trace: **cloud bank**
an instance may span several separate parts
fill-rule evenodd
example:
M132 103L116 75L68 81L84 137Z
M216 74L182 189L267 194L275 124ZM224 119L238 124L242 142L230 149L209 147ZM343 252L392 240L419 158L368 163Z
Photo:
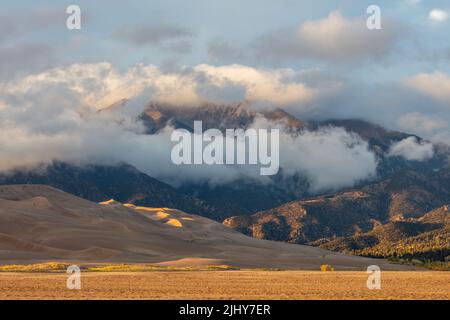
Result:
M150 175L173 184L196 181L208 181L212 183L226 183L245 176L255 179L264 179L255 168L244 166L174 166L169 159L173 144L170 140L171 127L167 127L153 135L145 135L145 128L139 117L150 100L178 105L181 110L188 103L194 104L213 97L214 90L230 93L237 92L236 98L276 105L305 102L315 98L316 89L302 84L293 70L262 70L236 65L220 67L202 65L176 73L165 73L153 66L140 66L121 73L107 63L78 65L51 70L6 83L0 89L0 105L2 134L0 138L0 171L4 172L18 168L30 168L57 160L76 164L125 162ZM334 189L352 184L373 174L376 168L375 156L368 150L367 144L358 137L341 129L329 127L315 132L306 131L296 137L283 132L280 143L280 160L285 175L300 173L310 178L312 190ZM252 127L281 127L281 123L267 123L257 119ZM117 102L127 98L127 103L121 107ZM113 105L108 111L98 111Z
M164 72L158 67L151 65L138 65L121 74L110 63L98 63L96 64L76 64L66 67L53 69L37 74L28 76L17 81L5 83L3 91L6 95L23 95L41 87L61 85L80 95L83 103L98 109L105 108L122 99L129 99L145 93L151 93L151 99L156 102L178 105L196 105L209 100L220 102L214 97L219 97L221 92L226 92L227 100L241 101L248 100L257 103L284 106L291 104L301 105L313 101L320 92L328 89L317 84L315 87L304 84L300 78L301 72L297 72L291 69L261 69L237 65L222 66L218 67L204 64L171 72ZM235 96L230 94L235 91Z

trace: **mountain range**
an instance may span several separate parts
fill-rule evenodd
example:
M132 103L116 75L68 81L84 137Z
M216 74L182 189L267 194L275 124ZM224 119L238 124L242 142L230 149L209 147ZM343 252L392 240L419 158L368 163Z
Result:
M432 157L419 161L388 155L389 148L396 143L413 136L419 143L425 141L414 135L385 129L380 126L358 119L320 121L303 121L281 109L252 109L245 103L231 105L206 104L201 106L183 108L151 103L140 116L148 134L157 133L168 125L178 128L192 130L194 120L202 120L205 129L247 128L259 117L282 124L291 135L295 136L306 130L313 132L324 126L340 127L361 137L376 156L377 164L376 175L357 182L350 188L311 191L310 182L307 177L297 174L287 176L282 174L272 177L270 183L263 183L244 176L236 181L215 185L205 182L193 182L175 186L169 185L145 174L128 164L105 165L97 164L80 166L67 163L55 162L51 165L40 169L18 170L0 175L0 184L46 184L87 199L98 202L113 198L121 202L147 206L175 208L208 217L256 238L319 246L329 249L357 254L386 257L399 256L417 257L400 250L386 250L392 246L402 247L406 243L420 244L424 249L417 256L442 260L449 255L450 241L448 230L448 206L450 202L450 183L449 148L445 145L434 145ZM124 100L100 112L113 112L125 105L128 101Z
M448 203L450 198L450 172L447 168L427 175L411 171L400 172L385 180L356 189L342 192L329 196L322 196L290 202L281 206L250 215L232 217L225 220L225 224L244 233L257 238L307 244L344 252L374 256L411 258L409 257L433 258L441 260L450 255L450 236ZM412 237L424 236L423 240L414 242L420 249L410 247L407 251L402 241L411 241Z

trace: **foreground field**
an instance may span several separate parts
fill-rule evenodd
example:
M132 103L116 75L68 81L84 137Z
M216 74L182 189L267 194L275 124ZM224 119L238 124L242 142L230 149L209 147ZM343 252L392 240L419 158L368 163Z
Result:
M296 271L189 271L185 272L169 271L160 271L156 272L82 272L81 283L81 290L67 290L66 285L67 275L63 273L0 273L0 299L446 299L450 299L450 272L382 272L382 290L367 290L366 285L367 275L363 272L318 272Z

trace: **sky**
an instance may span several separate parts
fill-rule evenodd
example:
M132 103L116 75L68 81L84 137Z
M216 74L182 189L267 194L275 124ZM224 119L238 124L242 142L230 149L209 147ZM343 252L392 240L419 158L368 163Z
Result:
M23 133L22 140L27 142L42 139L51 146L64 144L62 136L84 128L89 131L97 127L74 120L80 109L100 109L126 97L138 109L151 99L182 106L199 104L205 101L231 103L246 100L258 105L282 107L301 119L361 118L389 128L415 134L437 143L449 143L450 134L450 0L344 0L340 1L260 0L177 0L125 1L106 0L50 1L17 0L2 2L0 13L0 107L3 138ZM82 18L81 30L66 29L66 7L74 4L80 6ZM375 4L381 8L381 30L368 30L366 26L367 8ZM16 147L17 157L23 157L20 147ZM83 135L77 135L78 141L84 146Z
M160 65L176 62L181 65L242 63L246 65L269 67L304 67L322 65L329 61L318 61L312 57L312 61L305 61L305 56L283 57L287 59L266 56L258 48L269 35L278 32L285 38L289 29L297 29L305 22L323 19L333 12L339 12L347 19L365 17L367 7L373 3L381 7L383 20L390 21L400 37L390 45L404 44L401 52L398 47L386 48L389 52L397 50L390 61L370 61L369 65L358 62L357 67L389 69L384 73L394 76L386 64L390 62L394 67L396 74L405 74L412 71L448 66L447 62L428 59L422 62L423 54L448 56L446 45L448 20L439 21L439 14L433 20L429 14L434 10L450 11L450 2L442 0L404 0L370 1L362 0L340 1L299 1L293 0L271 1L267 0L225 1L192 0L188 1L160 0L145 1L129 0L125 6L122 1L28 1L3 1L1 12L6 25L1 34L6 43L39 44L53 49L61 62L99 61L105 60L123 68L142 62ZM65 10L69 4L79 4L83 15L82 30L70 31L65 28ZM139 39L139 30L148 36ZM414 55L411 51L420 50L421 55Z

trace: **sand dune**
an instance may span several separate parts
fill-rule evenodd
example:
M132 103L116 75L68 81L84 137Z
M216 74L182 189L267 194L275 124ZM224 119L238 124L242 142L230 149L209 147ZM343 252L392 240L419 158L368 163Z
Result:
M376 260L338 254L312 247L253 239L243 235L221 224L202 217L167 208L149 208L124 205L113 200L98 204L82 199L47 186L37 185L19 185L15 186L0 186L0 260L2 264L19 263L30 263L40 261L73 261L89 263L147 263L165 265L203 265L208 264L255 268L277 268L318 270L321 264L331 264L338 270L361 270L375 263L385 269L403 269L403 267L389 264L382 260Z

